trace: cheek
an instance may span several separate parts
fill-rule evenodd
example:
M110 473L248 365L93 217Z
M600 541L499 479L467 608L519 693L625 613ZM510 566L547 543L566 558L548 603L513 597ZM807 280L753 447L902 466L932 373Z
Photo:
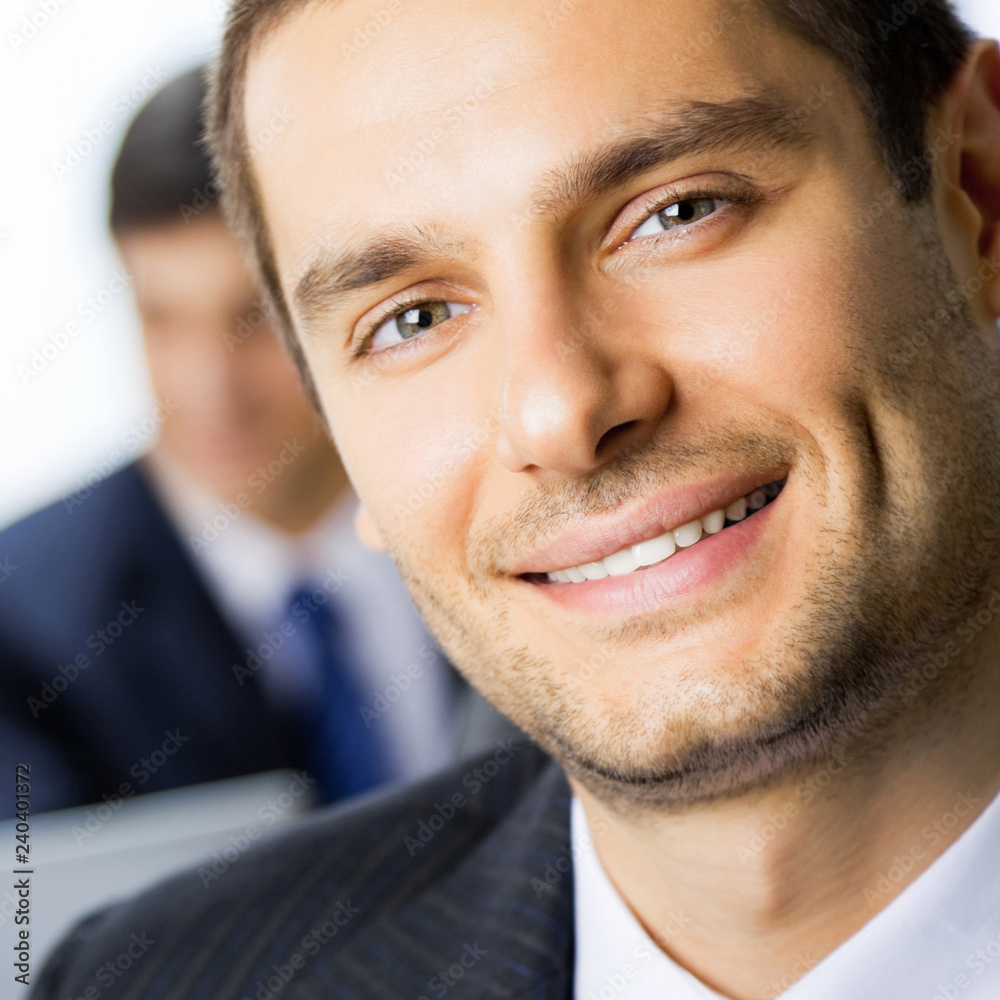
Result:
M401 549L433 551L430 566L464 560L464 540L469 528L484 468L495 451L496 421L491 416L483 394L475 391L470 379L449 378L447 363L410 375L340 383L337 387L320 386L320 392L337 444L355 487L386 539L395 539Z
M823 396L842 396L849 383L857 381L863 368L856 315L860 291L857 261L833 240L826 242L812 238L790 238L743 255L738 264L728 269L723 283L716 273L691 291L706 307L675 340L689 375L705 382L705 395L725 407L728 401L737 401L802 419L805 413L824 405Z

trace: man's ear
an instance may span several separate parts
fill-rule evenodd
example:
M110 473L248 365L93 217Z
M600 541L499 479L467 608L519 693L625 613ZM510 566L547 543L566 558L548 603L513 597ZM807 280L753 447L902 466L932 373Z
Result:
M362 504L358 509L355 518L355 528L358 536L364 545L375 551L385 551L386 546L382 537L372 518Z
M983 282L988 303L994 317L1000 316L1000 47L996 41L979 40L971 47L966 62L950 90L946 103L952 103L954 121L952 127L962 137L948 158L949 173L957 173L958 185L978 217L974 229L975 244L973 248L979 260L972 268Z

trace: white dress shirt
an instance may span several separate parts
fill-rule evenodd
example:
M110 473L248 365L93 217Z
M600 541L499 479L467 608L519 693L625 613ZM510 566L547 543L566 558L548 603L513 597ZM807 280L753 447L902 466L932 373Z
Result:
M454 738L452 687L444 657L426 631L389 555L368 550L358 539L353 525L357 502L352 493L307 532L291 537L244 510L221 502L190 479L168 456L155 452L142 460L149 479L222 615L248 650L254 650L279 633L283 622L298 623L289 616L289 597L303 584L333 593L329 600L346 632L349 662L371 726L380 728L393 777L405 780L430 773L452 761ZM267 697L285 706L300 705L317 697L319 679L302 671L309 658L295 655L300 629L263 662L259 674Z
M780 986L761 995L786 1000L1000 1000L1000 797L996 798L957 842L857 933L782 992ZM574 871L576 936L575 999L588 1000L723 1000L722 995L707 988L657 947L616 890L599 862L581 802L573 797L571 819ZM687 917L678 912L666 934L682 935ZM803 955L800 973L812 963Z

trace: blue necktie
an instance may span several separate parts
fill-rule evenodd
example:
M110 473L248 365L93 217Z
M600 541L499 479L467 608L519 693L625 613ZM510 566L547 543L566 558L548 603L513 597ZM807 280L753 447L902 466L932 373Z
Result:
M387 776L375 731L366 725L361 715L362 698L353 680L349 665L345 632L328 596L319 592L326 600L320 604L316 599L317 592L303 588L293 595L290 606L293 610L290 619L300 631L305 641L301 644L312 658L312 664L321 682L319 699L309 714L308 751L311 769L319 778L325 802L330 802L365 791L384 781Z

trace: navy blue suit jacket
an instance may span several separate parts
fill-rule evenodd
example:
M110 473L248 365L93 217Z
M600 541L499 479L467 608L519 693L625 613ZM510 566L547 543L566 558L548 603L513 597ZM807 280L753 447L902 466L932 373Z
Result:
M31 763L33 812L98 802L105 796L124 796L279 768L304 766L304 754L292 735L293 727L266 704L255 676L238 685L232 668L246 656L202 584L182 544L137 467L132 464L102 482L86 498L57 503L0 532L0 744L0 773L13 775L16 763ZM0 797L0 818L8 818L14 802Z
M504 740L490 757L474 759L416 786L381 791L365 799L316 813L289 833L250 847L226 868L213 867L211 859L132 900L118 904L83 922L50 959L30 994L36 1000L97 996L102 1000L502 1000L571 1000L574 962L573 864L569 835L570 790L561 769L530 744Z

